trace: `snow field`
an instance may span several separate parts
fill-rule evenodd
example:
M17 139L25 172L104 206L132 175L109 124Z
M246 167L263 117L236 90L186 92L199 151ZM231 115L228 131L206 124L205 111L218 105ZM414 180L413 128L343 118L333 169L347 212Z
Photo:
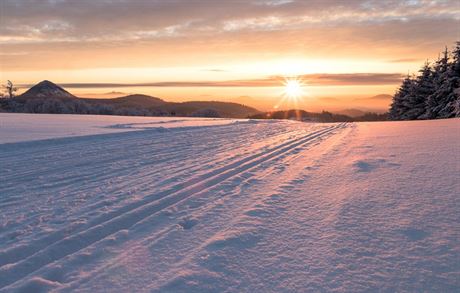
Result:
M460 287L460 246L459 165L458 155L460 130L459 119L436 121L341 124L309 124L284 121L246 121L172 129L160 131L150 129L0 145L3 182L0 191L0 291L45 292L133 291L140 292L201 292L408 291L457 291Z

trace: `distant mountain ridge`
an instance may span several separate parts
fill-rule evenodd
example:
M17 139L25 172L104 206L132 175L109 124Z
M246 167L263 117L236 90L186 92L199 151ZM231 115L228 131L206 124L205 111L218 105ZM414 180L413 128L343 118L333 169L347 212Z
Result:
M383 121L387 120L387 114L367 113L354 117L347 115L334 113L323 111L321 113L309 112L303 110L297 109L292 109L290 110L285 110L270 112L261 113L248 117L255 119L285 119L302 121L321 122L342 122L365 121Z
M352 108L350 109L346 109L339 111L333 111L333 113L337 114L346 115L352 117L358 117L364 115L366 112L359 109L356 109Z
M370 96L372 97L359 98L356 100L367 101L391 101L393 97L392 95L386 94L378 94L380 95Z
M14 111L22 112L43 113L64 113L87 114L129 115L152 116L187 116L235 118L244 118L261 112L257 109L236 103L228 102L206 101L193 101L178 103L168 102L156 97L140 94L134 94L121 97L104 99L80 98L72 94L53 82L45 80L33 86L28 90L22 94L13 99L19 103L13 107L17 107Z
M24 98L78 98L61 87L47 80L44 80L35 85L28 90L22 94L17 97Z
M141 94L134 94L126 96L113 98L98 99L90 98L80 98L90 103L115 104L121 106L127 106L148 107L152 107L166 104L168 103L159 98Z

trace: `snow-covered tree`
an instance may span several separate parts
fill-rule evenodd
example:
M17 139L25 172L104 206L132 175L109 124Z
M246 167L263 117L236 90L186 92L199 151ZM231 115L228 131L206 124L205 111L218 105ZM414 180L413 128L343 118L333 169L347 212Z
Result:
M456 87L456 80L454 72L454 68L453 63L451 63L446 50L442 59L441 70L438 76L438 80L436 84L436 91L430 99L429 107L432 114L432 118L446 118L453 117L454 109L454 104L456 99L454 91Z
M406 97L403 102L407 110L404 112L402 116L404 120L424 119L426 111L426 102L427 98L435 92L435 89L433 81L433 72L428 62L426 62L424 66L419 70L419 74L416 78L412 85L410 92Z
M456 94L457 98L454 104L454 113L453 113L455 117L460 117L460 88L458 88L453 92Z
M451 68L452 72L452 78L451 80L453 89L452 104L453 112L451 116L458 117L460 117L460 41L456 43L456 47L454 49L452 53L453 57L453 60Z
M0 98L12 98L15 96L15 92L18 90L9 79L6 84L6 85L1 86L4 88L5 92L0 94Z
M433 67L426 63L419 72L419 75L414 78L407 77L404 81L394 96L389 115L390 119L397 120L428 119L460 117L460 41L456 45L450 56L447 47L439 59L435 63Z
M441 102L446 94L443 90L443 83L445 83L446 73L448 69L449 65L449 54L447 48L446 48L442 55L436 62L433 69L433 81L435 89L435 92L430 95L427 99L427 103L426 105L427 109L427 113L426 117L430 119L434 119L438 117L441 106Z
M403 120L404 115L408 109L406 105L405 101L411 94L413 87L414 81L411 76L407 75L407 77L403 80L402 84L397 91L393 98L393 102L391 106L389 115L391 120Z
M8 79L7 84L6 88L9 96L9 98L13 98L15 94L15 93L18 89L18 88L14 86L12 82L9 80Z

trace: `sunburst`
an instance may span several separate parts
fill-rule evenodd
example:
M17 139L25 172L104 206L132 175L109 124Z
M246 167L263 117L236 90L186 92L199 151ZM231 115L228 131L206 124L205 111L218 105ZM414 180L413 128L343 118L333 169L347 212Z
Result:
M286 107L292 109L298 110L305 107L303 97L308 95L306 94L305 87L306 85L303 80L298 77L286 77L282 83L284 87L282 93L281 98L278 103L273 107L275 111L281 107ZM300 116L296 118L300 120Z
M284 89L284 93L288 98L293 99L297 99L302 97L304 93L302 81L296 78L289 78L285 80L284 84L285 88Z
M297 77L286 77L282 83L284 87L282 92L280 101L274 107L275 109L279 107L286 102L291 105L293 102L296 107L298 102L303 103L303 97L308 96L305 90L306 85L303 80Z

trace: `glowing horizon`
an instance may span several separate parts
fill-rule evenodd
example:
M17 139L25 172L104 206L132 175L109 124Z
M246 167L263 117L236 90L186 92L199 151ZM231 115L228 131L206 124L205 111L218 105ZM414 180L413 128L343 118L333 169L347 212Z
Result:
M236 101L263 109L274 109L283 94L283 77L296 76L308 83L308 94L302 107L310 109L324 109L339 108L350 105L365 108L385 108L389 101L365 99L380 94L394 94L402 75L417 72L426 59L435 60L442 45L452 46L460 37L460 3L456 1L349 1L304 1L282 0L222 1L80 1L53 0L33 2L4 0L0 4L0 45L1 81L12 80L15 84L30 85L46 79L62 85L77 96L90 97L106 97L134 93L156 96L169 101L202 100Z

